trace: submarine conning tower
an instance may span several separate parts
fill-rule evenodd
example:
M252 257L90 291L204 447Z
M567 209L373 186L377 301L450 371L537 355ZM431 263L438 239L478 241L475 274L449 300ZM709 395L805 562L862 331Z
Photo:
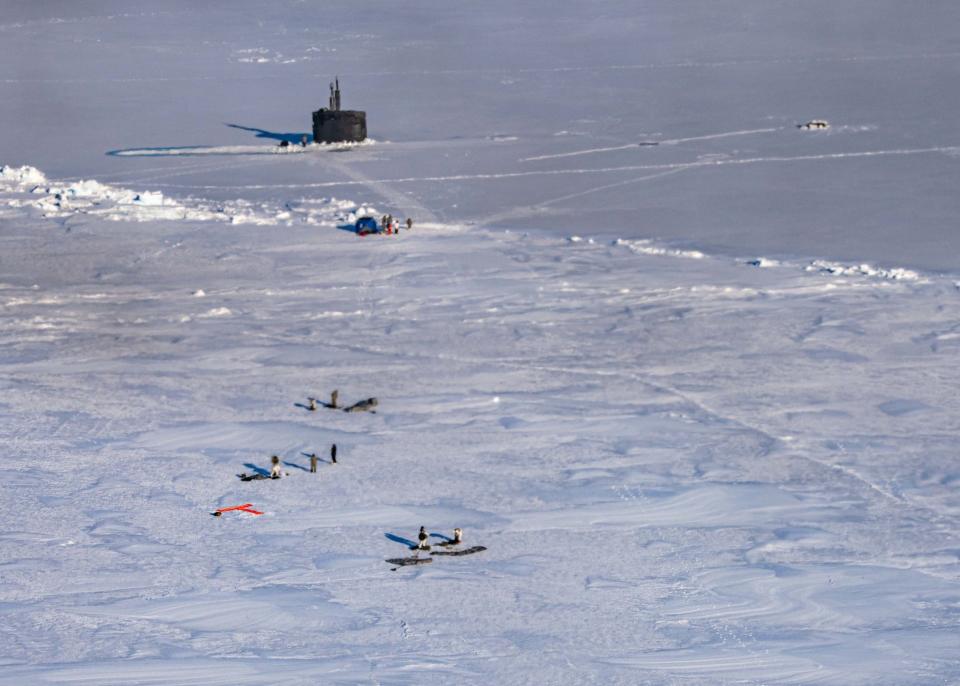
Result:
M338 77L330 86L330 93L328 107L313 112L313 138L316 143L358 142L362 141L367 138L366 111L341 110L341 96Z

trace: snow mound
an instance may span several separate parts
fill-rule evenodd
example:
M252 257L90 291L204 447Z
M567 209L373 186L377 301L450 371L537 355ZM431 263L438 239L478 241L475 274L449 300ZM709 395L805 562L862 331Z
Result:
M143 222L148 221L215 221L239 225L284 226L299 224L333 227L347 222L352 223L362 214L378 215L374 209L347 200L329 199L257 203L241 200L217 202L193 198L181 200L166 197L161 191L138 191L103 183L90 179L76 181L65 184L51 183L42 172L33 167L5 167L0 167L0 196L18 194L13 198L4 198L8 206L37 209L46 217L64 217L87 214L113 221ZM26 199L19 195L29 194Z
M655 256L664 256L689 259L702 259L707 256L700 251L694 250L668 248L656 245L652 241L645 239L633 240L621 239L617 239L613 244L617 246L623 246L635 253L639 254Z
M362 217L375 217L379 223L379 218L383 215L377 209L371 206L362 205L349 210L344 217L344 223L355 224L358 219Z
M19 189L25 186L32 186L38 184L44 184L47 180L44 174L37 169L31 166L11 167L13 166L0 166L0 187L7 187L11 189Z
M837 262L822 260L816 260L806 267L806 271L845 276L863 276L882 279L901 281L919 281L921 277L918 273L912 270L901 268L884 269L866 263L852 265L848 265Z
M134 194L128 198L131 192L120 189L114 189L95 180L81 180L65 188L60 189L56 189L56 192L74 197L87 198L104 198L133 201Z

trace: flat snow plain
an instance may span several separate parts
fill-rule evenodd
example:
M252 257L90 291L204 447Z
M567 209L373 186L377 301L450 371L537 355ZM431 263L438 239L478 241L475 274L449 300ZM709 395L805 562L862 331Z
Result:
M960 298L954 233L957 139L941 114L960 56L950 50L952 6L934 2L914 16L897 3L588 3L556 11L549 2L475 7L330 3L322 15L306 3L205 5L80 2L56 9L12 2L0 19L0 120L4 125L0 180L0 422L6 470L0 538L0 684L952 684L960 680L960 469L957 465ZM300 137L334 72L342 76L347 104L370 111L371 144L276 152L278 139ZM384 534L412 538L420 525L448 535L456 525L487 552L394 571L385 559L409 554ZM411 214L418 224L400 236L359 238L341 227L366 211ZM308 412L301 404L336 388L346 402L377 395L378 413ZM290 475L279 481L240 482L235 474L266 467L276 452ZM337 443L340 462L308 474L306 453L325 452ZM266 514L209 516L215 508L248 502ZM817 116L832 120L828 132L800 132L794 124ZM890 89L913 89L894 104Z

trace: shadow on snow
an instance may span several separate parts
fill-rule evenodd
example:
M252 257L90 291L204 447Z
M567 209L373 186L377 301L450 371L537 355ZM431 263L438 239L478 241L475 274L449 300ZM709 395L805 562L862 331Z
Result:
M385 533L385 537L390 540L407 546L412 549L416 549L418 546L417 542L402 537L391 533Z
M246 131L255 132L257 138L264 138L279 141L286 141L291 144L299 144L303 136L307 136L307 143L312 142L313 138L311 133L305 132L291 132L287 133L275 132L253 127L249 127L236 124L225 123L226 126Z
M260 467L252 463L245 463L244 466L252 471L257 474L268 476L270 475L270 471L266 469Z
M215 146L192 145L188 146L162 146L130 148L109 150L105 154L109 156L131 157L138 156L206 156L217 155L230 156L260 154L255 152L230 150L230 146ZM305 135L309 144L314 140L311 132L277 132L255 127L250 127L237 124L225 123L227 127L255 133L257 138L286 142L290 144L299 144Z

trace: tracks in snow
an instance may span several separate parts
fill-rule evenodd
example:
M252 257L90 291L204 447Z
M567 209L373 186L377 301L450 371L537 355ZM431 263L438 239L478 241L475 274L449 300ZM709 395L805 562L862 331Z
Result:
M331 188L345 186L362 186L374 184L391 184L466 181L499 180L540 176L563 176L648 171L682 170L717 167L780 163L858 159L865 158L960 153L960 145L948 145L917 148L903 148L788 156L765 156L730 159L711 159L689 162L631 165L589 168L540 170L508 172L401 177L389 178L367 178L338 181L286 184L206 185L195 185L153 184L162 187L214 190L232 189L239 190L268 190L316 188Z
M691 137L649 141L633 143L617 146L586 149L577 151L528 157L520 159L521 162L528 162L573 157L599 153L661 145L673 145L688 142L719 139L731 137L777 132L783 130L783 127L768 127L770 128L753 129L725 132Z

